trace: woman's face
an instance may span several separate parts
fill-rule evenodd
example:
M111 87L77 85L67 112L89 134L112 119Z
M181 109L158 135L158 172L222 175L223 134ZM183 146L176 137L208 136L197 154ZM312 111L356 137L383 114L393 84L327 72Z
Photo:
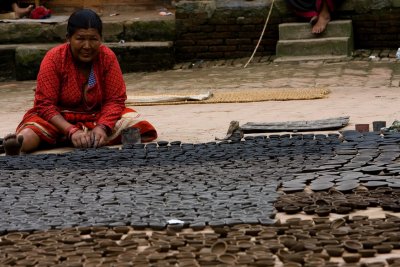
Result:
M93 28L87 29L79 29L71 36L67 38L70 43L72 54L75 60L82 61L80 62L87 63L92 62L98 54L99 48L101 44L101 37L97 29Z

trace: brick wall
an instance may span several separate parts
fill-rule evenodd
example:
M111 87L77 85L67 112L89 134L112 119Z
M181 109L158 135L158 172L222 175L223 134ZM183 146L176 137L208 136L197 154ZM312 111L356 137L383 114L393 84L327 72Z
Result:
M176 40L175 44L176 60L181 61L200 59L217 59L247 57L251 55L260 37L272 0L193 0L191 1L181 1L177 2L176 19ZM400 47L400 5L396 1L346 0L332 18L337 19L352 19L353 23L356 49L395 48ZM279 23L301 21L287 7L284 0L276 0L272 14L265 33L256 55L274 55L276 46L279 36L278 27Z

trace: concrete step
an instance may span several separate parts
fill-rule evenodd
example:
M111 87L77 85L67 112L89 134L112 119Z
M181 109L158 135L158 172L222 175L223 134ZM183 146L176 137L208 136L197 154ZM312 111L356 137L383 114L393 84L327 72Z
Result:
M156 20L141 20L129 19L121 21L111 21L103 20L103 40L106 42L116 42L123 40L127 42L140 41L175 41L175 20L172 18L164 18ZM55 23L22 22L8 23L0 23L0 44L38 43L52 43L63 42L65 39L67 24L67 20Z
M173 42L138 42L112 43L103 43L114 51L118 58L123 73L143 71L153 71L170 69L175 65L174 55ZM47 51L59 44L53 43L51 44L24 44L0 45L0 81L15 80L35 80L42 60Z
M323 33L318 35L311 33L311 25L308 23L284 23L279 25L279 40L291 40L312 39L319 38L342 37L348 37L352 38L353 34L352 20L337 20L335 21L331 21L328 25L326 29Z
M276 47L276 54L277 58L282 57L305 56L329 55L332 56L350 56L353 50L353 42L352 38L346 37L332 37L328 38L309 39L299 40L279 40Z

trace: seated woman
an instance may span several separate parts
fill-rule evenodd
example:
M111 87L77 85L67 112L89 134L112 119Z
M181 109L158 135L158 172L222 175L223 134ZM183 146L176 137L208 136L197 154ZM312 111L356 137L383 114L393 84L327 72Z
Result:
M5 137L3 143L7 155L16 155L22 152L27 153L37 150L42 144L58 145L71 144L77 148L93 148L121 143L121 131L130 127L140 129L141 142L148 142L157 138L157 133L154 127L148 122L140 119L140 115L133 110L125 106L126 94L126 88L120 67L115 54L107 47L101 43L102 33L102 21L94 11L87 9L75 11L70 17L67 26L67 42L52 49L46 54L41 64L37 79L37 85L35 93L34 106L24 116L15 133Z
M309 20L312 25L312 29L311 32L315 34L319 34L325 31L328 24L331 19L331 14L335 8L338 4L339 0L286 0L289 5L293 8L297 15L305 18Z
M0 9L1 11L10 12L10 11L15 12L15 17L17 18L21 18L29 15L29 14L33 9L33 5L29 5L28 7L24 8L19 7L19 6L15 0L4 0L0 1Z

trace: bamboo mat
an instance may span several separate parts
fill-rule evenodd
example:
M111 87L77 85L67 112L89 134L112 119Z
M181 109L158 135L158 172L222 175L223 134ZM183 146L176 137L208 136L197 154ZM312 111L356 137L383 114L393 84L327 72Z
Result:
M301 100L321 99L326 97L331 92L325 88L269 88L267 89L253 89L246 91L242 90L230 91L223 91L221 90L210 93L209 92L205 93L196 92L174 93L151 95L152 94L133 95L129 95L126 104L138 106L159 105L197 104L233 103L257 102L266 101L278 101ZM204 98L200 97L206 95L209 97Z

